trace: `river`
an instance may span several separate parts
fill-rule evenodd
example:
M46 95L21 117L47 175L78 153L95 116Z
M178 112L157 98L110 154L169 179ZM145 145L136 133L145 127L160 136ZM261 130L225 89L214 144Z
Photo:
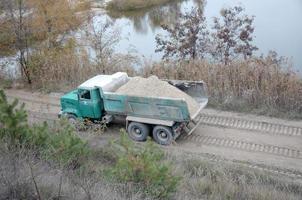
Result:
M246 14L255 16L254 26L255 32L254 44L259 48L258 55L263 54L267 54L269 50L275 50L280 56L284 56L290 59L295 69L302 72L302 0L290 0L292 1L279 0L208 0L205 5L205 14L210 28L213 17L218 16L220 11L223 7L242 5L245 9ZM101 16L101 18L110 18L114 20L117 26L121 28L122 39L118 45L117 51L122 52L126 52L129 48L136 49L138 55L142 56L148 60L160 60L162 54L154 52L156 48L155 37L158 34L165 34L160 27L160 23L172 23L177 20L176 13L191 9L192 7L201 6L198 0L188 0L175 3L171 3L150 9L127 13L111 13Z

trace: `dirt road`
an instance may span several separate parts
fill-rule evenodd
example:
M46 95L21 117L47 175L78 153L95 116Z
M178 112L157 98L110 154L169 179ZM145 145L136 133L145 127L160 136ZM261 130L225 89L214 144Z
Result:
M202 158L208 158L218 162L222 160L226 161L235 162L250 167L268 171L274 173L284 174L296 178L302 179L302 121L292 121L266 117L228 112L223 112L211 109L204 109L203 124L190 136L183 137L176 141L176 144L164 148L175 152L179 151L199 156ZM9 99L17 98L26 105L25 107L29 112L29 118L30 122L49 121L57 119L57 114L60 110L59 101L60 94L52 94L46 95L19 90L5 90ZM118 130L122 125L110 127L106 134L99 136L82 134L83 137L89 141L92 146L104 145L109 138L114 138L118 137Z

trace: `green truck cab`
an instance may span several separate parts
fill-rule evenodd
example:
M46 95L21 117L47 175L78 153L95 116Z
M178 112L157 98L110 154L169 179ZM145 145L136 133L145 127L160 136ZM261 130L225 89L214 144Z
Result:
M71 123L75 123L77 119L88 119L92 121L104 121L109 124L116 116L124 116L126 120L126 129L130 138L136 141L145 141L149 135L158 143L164 145L168 145L182 133L191 134L201 122L201 110L207 105L208 99L206 95L205 83L201 81L196 82L190 81L167 80L170 84L180 89L190 95L199 103L200 107L198 111L192 116L190 116L187 104L184 99L169 98L163 97L148 97L134 96L115 93L117 89L126 83L131 79L126 73L118 72L112 75L99 75L92 78L83 83L76 89L66 94L61 97L61 109L59 116L67 117Z
M60 115L63 114L69 114L68 118L73 117L74 119L78 118L82 119L86 118L98 120L102 118L103 114L103 104L102 100L100 96L99 88L91 88L89 89L79 88L76 90L74 90L62 96L60 100L61 102L61 111Z

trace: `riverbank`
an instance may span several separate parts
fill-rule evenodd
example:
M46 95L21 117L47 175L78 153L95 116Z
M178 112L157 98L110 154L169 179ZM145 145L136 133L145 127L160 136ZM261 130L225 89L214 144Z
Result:
M136 11L134 10L144 9L156 6L162 5L166 3L176 1L180 1L178 0L112 0L107 3L106 9L114 11Z

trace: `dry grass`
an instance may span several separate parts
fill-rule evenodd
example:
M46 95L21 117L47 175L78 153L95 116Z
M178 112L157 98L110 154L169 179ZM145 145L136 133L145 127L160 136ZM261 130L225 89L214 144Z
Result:
M31 58L30 69L32 81L33 83L31 87L35 89L40 89L44 91L66 91L78 86L79 84L92 77L98 74L100 74L104 71L109 74L119 71L125 71L130 74L133 74L134 72L133 68L126 66L131 66L131 58L129 61L126 55L116 56L124 62L120 63L113 58L111 61L112 66L108 66L102 67L92 62L86 52L79 49L78 48L79 52L75 52L75 46L71 44L61 48L48 50L49 49L44 49L35 52L35 53Z
M297 200L302 197L301 189L302 185L298 183L295 183L289 179L275 175L268 174L258 170L253 170L232 164L220 163L212 163L206 160L202 161L194 159L186 159L185 161L181 161L185 176L183 184L176 195L178 199L211 199L250 199L269 200L273 199L278 200L289 200L287 199Z
M147 199L142 195L142 191L135 190L132 183L115 183L108 181L101 176L101 173L93 173L87 168L91 168L95 170L103 163L97 160L103 155L101 153L88 163L85 168L77 171L62 169L53 165L51 161L46 163L36 158L34 153L24 149L7 150L4 144L0 142L0 199L39 199L37 191L40 193L40 199L58 199L58 195L62 199L85 200L83 199L95 200L99 199L116 200L128 199L134 200ZM167 160L171 160L177 170L174 172L183 176L182 182L178 189L171 199L180 200L191 199L189 200L206 199L227 199L292 200L297 200L302 198L302 185L288 178L270 174L257 170L242 167L238 165L228 163L216 163L206 160L195 160L197 158L167 155Z
M227 66L219 64L213 64L203 61L196 61L177 63L160 63L147 66L142 71L142 75L147 76L154 74L162 78L191 80L203 80L207 83L210 100L210 105L223 109L248 112L252 111L259 114L273 115L279 117L302 118L302 79L292 71L290 67L278 65L270 59L255 58L247 61L236 61Z
M104 180L96 173L90 174L83 170L76 171L63 169L55 166L51 161L44 162L35 157L35 153L22 149L7 150L4 143L0 143L0 199L21 199L44 200L48 199L81 200L96 200L100 199L115 200L132 199L130 200L142 199L140 193L131 189L131 184L114 184Z
M120 11L130 11L137 10L145 8L148 8L160 5L167 3L171 1L176 1L174 0L113 0L109 2L107 6L107 9L111 10Z

